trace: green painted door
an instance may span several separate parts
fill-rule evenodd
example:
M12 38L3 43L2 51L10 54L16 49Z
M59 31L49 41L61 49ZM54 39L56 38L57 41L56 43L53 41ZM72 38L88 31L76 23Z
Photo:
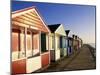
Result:
M41 51L44 52L46 51L46 34L45 33L41 33Z

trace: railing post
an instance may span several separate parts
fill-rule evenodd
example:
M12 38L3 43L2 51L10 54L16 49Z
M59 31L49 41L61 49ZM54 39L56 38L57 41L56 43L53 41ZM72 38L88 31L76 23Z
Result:
M24 39L25 43L24 42L25 45L25 57L27 57L27 28L25 26L25 38L24 36L25 41Z

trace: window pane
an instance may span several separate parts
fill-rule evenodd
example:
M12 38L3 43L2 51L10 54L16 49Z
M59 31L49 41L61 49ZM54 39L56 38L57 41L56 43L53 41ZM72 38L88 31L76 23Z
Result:
M34 36L32 37L33 39L33 55L39 54L39 34L37 33L32 35Z

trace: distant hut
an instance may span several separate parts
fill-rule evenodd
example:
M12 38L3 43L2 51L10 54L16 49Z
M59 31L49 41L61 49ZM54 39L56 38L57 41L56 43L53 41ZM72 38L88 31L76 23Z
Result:
M76 50L80 49L79 48L79 40L77 35L75 35L75 39L76 45Z
M77 35L72 35L73 39L73 47L74 51L78 50L78 44Z
M77 38L78 45L77 48L78 49L82 47L82 39L78 37Z
M68 51L69 53L68 49L69 43L68 39L68 35L70 31L71 30L65 30L66 34L66 48L67 52L66 50L68 56L69 54Z
M75 52L75 35L74 34L72 35L73 41L73 45L72 45Z
M64 28L62 24L54 24L52 25L48 25L49 29L51 30L50 39L51 45L50 43L51 47L50 45L50 51L51 61L56 61L60 59L62 57L66 56L67 55L66 52L66 41L65 43L66 39L66 34Z
M77 35L77 49L81 48L80 47L80 39Z
M82 46L82 40L83 39L79 38L79 48L83 47Z
M12 12L12 37L11 35L12 39L12 72L13 74L30 73L40 69L40 68L44 68L48 66L50 63L50 58L49 43L49 39L48 41L50 31L44 22L40 15L35 7L30 7L28 8L27 8L19 10Z
M73 52L73 38L72 37L68 37L67 39L68 41L67 50L67 54L68 56L72 54Z

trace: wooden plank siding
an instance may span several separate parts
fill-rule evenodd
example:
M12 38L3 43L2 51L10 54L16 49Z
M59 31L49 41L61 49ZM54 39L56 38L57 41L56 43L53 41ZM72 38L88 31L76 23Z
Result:
M26 73L26 59L20 59L22 60L13 61L12 64L12 73L13 75Z
M13 32L12 35L12 51L18 51L19 47L19 32Z
M22 25L27 25L35 27L44 32L48 32L48 31L39 17L36 13L37 12L31 11L29 12L16 17L12 18L12 24L19 25L19 26Z
M42 67L45 67L49 65L49 59L50 59L49 55L50 53L49 52L45 52L44 55L43 53L41 57L42 61L41 59L42 63Z

